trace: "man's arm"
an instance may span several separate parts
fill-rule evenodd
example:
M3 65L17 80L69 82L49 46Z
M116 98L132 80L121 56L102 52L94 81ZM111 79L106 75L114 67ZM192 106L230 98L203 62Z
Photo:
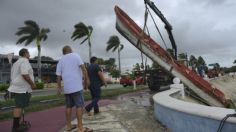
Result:
M57 82L58 92L56 93L61 94L61 90L62 92L61 87L61 76L57 75Z
M84 64L80 65L80 67L82 71L84 79L84 85L86 86L84 86L86 90L87 88L88 90L88 88L90 84L90 82L86 68Z
M98 74L100 78L105 86L106 88L107 84L102 71L98 71Z
M30 74L22 74L22 76L27 83L31 86L31 89L35 89L36 88L35 84L31 79L29 75Z

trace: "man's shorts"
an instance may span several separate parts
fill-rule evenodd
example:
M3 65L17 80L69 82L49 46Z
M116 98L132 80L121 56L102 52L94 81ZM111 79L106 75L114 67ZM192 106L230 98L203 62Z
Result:
M13 99L14 97L15 105L17 108L23 108L29 106L30 98L31 98L31 94L29 93L11 93L12 97Z
M67 94L65 94L65 103L67 108L72 108L74 106L78 107L76 108L81 107L85 106L84 105L84 103L83 90L73 93Z

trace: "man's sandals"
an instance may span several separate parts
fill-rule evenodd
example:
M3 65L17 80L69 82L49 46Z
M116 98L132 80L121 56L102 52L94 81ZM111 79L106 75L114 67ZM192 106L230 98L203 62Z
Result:
M88 112L84 107L83 112L87 114L87 116L92 116L94 115L90 112Z
M73 130L77 128L77 125L76 124L72 124L71 127L72 128L65 128L65 131L68 132Z
M68 132L69 132L77 128L77 126L78 125L74 124L70 127L72 128L66 128L65 131ZM84 127L84 131L82 132L93 132L93 129L87 128L89 127Z
M84 127L84 132L93 132L93 129L87 128L89 127Z

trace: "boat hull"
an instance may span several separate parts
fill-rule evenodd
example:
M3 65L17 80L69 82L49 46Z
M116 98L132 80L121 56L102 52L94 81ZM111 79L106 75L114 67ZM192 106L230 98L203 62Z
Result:
M121 35L123 36L132 44L138 49L155 62L159 64L161 67L174 76L180 78L181 80L185 85L196 93L210 105L214 106L218 106L220 107L228 105L228 101L225 97L224 93L222 92L218 89L202 78L184 65L179 63L172 58L160 45L142 31L142 29L123 11L117 6L115 7L116 17L116 28Z

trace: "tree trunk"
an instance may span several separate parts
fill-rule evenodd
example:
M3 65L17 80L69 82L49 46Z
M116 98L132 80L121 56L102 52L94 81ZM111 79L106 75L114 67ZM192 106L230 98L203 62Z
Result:
M41 82L41 48L39 40L37 40L38 56L38 62L37 63L38 67L37 65L38 69L37 68L38 75L38 80L37 81Z
M89 62L91 58L92 57L92 53L91 46L90 38L88 38L89 48Z
M119 70L119 74L121 74L121 70L120 57L120 49L118 49L118 58Z

